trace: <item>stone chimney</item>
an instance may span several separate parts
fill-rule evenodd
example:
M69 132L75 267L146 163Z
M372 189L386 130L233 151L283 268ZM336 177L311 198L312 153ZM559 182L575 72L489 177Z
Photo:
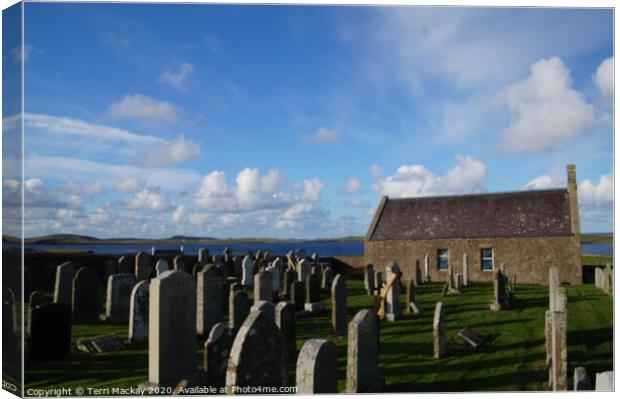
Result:
M570 205L571 227L572 232L578 239L580 236L580 222L578 200L577 190L576 171L576 166L573 164L569 164L567 167L567 189L569 196Z

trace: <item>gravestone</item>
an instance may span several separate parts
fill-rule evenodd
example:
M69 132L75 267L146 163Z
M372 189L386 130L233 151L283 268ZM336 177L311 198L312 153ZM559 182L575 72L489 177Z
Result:
M458 336L464 341L471 346L475 348L479 347L484 343L486 339L482 335L478 334L466 327L459 331Z
M272 280L271 288L272 294L272 298L276 296L277 296L278 293L280 288L280 268L272 263L272 265L267 268L267 272L269 272L271 276Z
M338 375L337 358L337 352L335 346L329 341L322 339L310 339L304 343L300 351L296 366L296 382L297 394L332 393L337 393L337 379Z
M178 255L173 258L173 269L176 270L180 271L187 272L186 268L185 267L185 257L182 255Z
M103 282L107 282L109 276L110 276L117 273L117 269L118 263L114 261L110 260L106 262L104 266L104 277Z
M463 256L463 269L462 273L463 277L463 286L468 286L469 282L468 263L468 257L467 253L464 253Z
M127 323L129 319L130 306L131 300L131 293L133 288L136 283L136 277L132 274L116 274L109 277L107 283L106 310L106 321L113 322L120 322Z
M56 267L56 273L54 295L54 303L63 303L68 305L72 305L72 286L75 273L79 267L78 265L72 262L66 262Z
M567 348L567 322L566 289L562 287L555 288L555 298L553 302L554 310L550 312L551 322L551 354L552 376L552 387L554 391L566 391L568 388L568 371Z
M429 282L431 281L430 272L430 258L428 254L426 254L424 258L424 281L428 283Z
M155 270L156 268L156 275L158 276L164 272L169 270L169 266L167 262L165 260L161 259L156 262Z
M387 293L386 301L385 314L387 321L394 321L402 317L402 311L399 297L400 291L400 270L397 264L391 261L386 268L386 280L391 279L392 275L396 275L397 277L393 284L391 286Z
M423 311L422 307L418 304L415 298L415 285L412 279L410 279L407 284L406 291L406 307L405 311L408 313L421 314Z
M261 311L265 313L274 320L275 320L275 305L272 303L264 300L260 300L260 301L254 303L252 307L250 309L250 313L257 311Z
M203 270L206 265L196 264L195 264L192 269L192 276L195 280L197 278L198 274L199 273Z
M72 310L73 316L73 323L78 324L89 324L98 322L102 306L102 295L100 282L96 272L92 268L86 267L82 267L77 271L73 280Z
M209 250L205 248L200 248L198 251L198 264L202 265L203 266L209 263Z
M454 282L455 289L458 291L460 291L463 289L464 285L463 278L463 274L461 273L456 273L454 276L455 281Z
M204 345L204 360L203 367L207 374L211 378L225 376L228 360L234 337L233 333L226 323L220 322L213 326Z
M305 281L306 294L305 303L315 303L321 301L320 292L320 282L318 274L310 274Z
M587 390L591 390L592 388L590 380L584 367L575 367L574 371L573 382L573 391Z
M333 281L331 288L332 307L332 312L331 319L334 336L345 336L347 333L347 292L345 276L342 274L338 274Z
M242 266L242 278L241 282L244 287L249 288L253 287L254 271L254 262L249 254L243 259Z
M138 252L135 257L135 274L138 281L144 280L148 280L151 275L151 262L150 255L144 252Z
M233 274L237 277L241 278L242 276L242 269L243 257L239 256L234 256L233 259Z
M614 391L614 370L610 371L606 371L601 373L596 373L595 388L596 391Z
M333 279L333 269L330 267L326 267L323 271L322 275L321 288L322 289L326 291L330 289Z
M256 303L261 300L269 302L273 301L272 300L272 276L270 272L266 271L261 271L254 276L254 302Z
M222 320L223 306L223 299L226 291L223 292L222 277L221 270L212 265L207 265L204 270L198 273L196 289L196 331L198 335L206 336L211 330L213 326Z
M379 376L378 363L378 326L377 317L375 313L368 309L365 309L358 312L348 326L347 362L346 383L346 392L351 393L378 392L383 391L384 380Z
M292 283L297 280L297 274L294 269L289 267L284 273L283 284L283 297L288 300L290 297L290 288Z
M287 350L287 357L292 363L296 356L296 341L295 318L295 306L288 302L279 302L275 308L275 318L276 324L280 330L285 342Z
M37 362L58 361L69 359L71 350L71 339L72 317L71 306L63 303L46 303L30 309L30 318L28 330L29 339L28 344L29 361L33 363Z
M298 264L298 273L299 281L303 283L304 283L309 275L311 275L311 270L312 266L310 262L306 259L302 259Z
M229 325L232 330L236 332L242 324L250 311L250 302L246 292L242 291L237 291L235 292L231 292L229 299Z
M229 272L228 274L228 269L225 263L221 262L217 263L216 262L216 267L220 270L223 283L224 282L226 282L228 278Z
M113 335L103 335L90 338L82 338L78 339L77 343L77 349L81 351L89 354L100 353L104 353L122 350L125 348L121 340L117 336L112 334Z
M278 388L288 386L287 354L286 345L283 337L273 319L261 311L250 313L239 330L233 343L228 361L226 377L226 386L227 392L234 392L235 388L246 389L254 387L263 387Z
M29 301L30 309L48 302L47 297L40 291L34 291L30 294Z
M445 316L443 306L441 302L438 302L436 305L433 322L433 328L434 348L433 352L434 354L434 358L441 358L445 355L446 349L445 324Z
M133 273L131 269L131 262L128 256L122 256L118 259L117 272L123 274L129 273Z
M380 292L383 287L383 275L381 271L377 270L376 272L375 270L374 281L374 289Z
M306 288L302 282L298 281L294 281L291 285L290 292L290 297L289 301L294 305L296 311L300 311L304 310L305 304L306 292Z
M494 311L499 311L508 308L506 293L506 280L504 275L499 268L493 271L494 295L494 300L490 307L490 309Z
M421 272L419 263L419 259L416 258L413 269L413 277L412 279L415 286L419 285L422 283Z
M150 284L149 307L149 384L160 386L162 385L173 386L186 376L193 375L196 371L196 355L197 349L196 326L196 282L186 273L178 271L168 271L151 280Z
M375 286L374 284L375 280L374 279L374 268L372 264L367 264L364 268L364 287L366 291L367 295L374 295Z
M130 305L129 328L128 341L133 344L143 342L148 339L149 325L149 299L150 285L148 281L144 280L137 283L132 289L130 299Z

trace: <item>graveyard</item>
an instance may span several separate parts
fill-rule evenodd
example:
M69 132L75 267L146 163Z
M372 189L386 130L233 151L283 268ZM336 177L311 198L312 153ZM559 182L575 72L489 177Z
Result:
M424 282L413 287L419 314L407 311L407 282L402 280L400 290L394 288L402 313L391 322L389 315L393 302L386 306L388 316L380 321L377 366L379 376L385 378L385 392L549 391L545 343L545 312L549 307L549 286L518 283L513 305L506 309L491 311L490 306L495 298L493 283L471 282L457 294L442 296L446 282ZM149 342L130 338L127 318L114 319L104 309L108 300L105 285L101 284L102 302L99 320L75 319L71 327L71 353L69 359L29 363L25 370L26 389L73 388L136 388L153 379L149 365ZM334 277L338 277L340 311L346 312L346 319L339 315L339 327L332 326L332 296L328 288L317 294L316 303L325 302L309 315L298 311L293 324L296 353L287 363L288 386L295 386L297 355L309 339L329 340L334 345L338 392L350 392L347 382L347 366L351 336L351 323L361 311L375 309L375 296L369 295L360 274L334 269ZM575 367L584 367L592 381L596 373L613 369L613 338L612 315L613 297L592 284L562 286L566 289L568 321L566 335L569 377ZM116 335L122 342L122 348L104 353L85 353L76 349L81 340L102 335ZM437 302L442 303L445 320L445 347L439 359L434 356L434 314ZM251 302L259 302L259 311L252 314L273 312L273 307L258 301L271 299L258 289L257 283L269 275L263 270L254 275L255 286L243 290ZM198 372L204 371L205 345L209 331L203 331L196 339L196 350L184 353L194 354ZM473 347L458 337L459 330L467 328L485 339L481 346ZM240 324L229 319L229 301L224 299L220 316L211 321L199 320L198 325L210 326L218 321ZM54 301L54 286L52 282L44 286L34 286L42 303ZM220 388L227 384L227 376L220 373L203 378L202 385ZM171 349L183 352L197 335L190 328L185 339L177 341ZM198 292L202 292L201 284L209 284L206 274L215 270L207 266L197 284ZM204 304L198 303L199 308L219 299L207 288ZM176 316L172 314L159 321L164 330L169 320ZM131 286L135 283L134 274L116 274L113 278L131 275ZM190 274L183 272L184 281L191 285ZM90 394L112 394L112 391L94 391ZM175 363L167 366L175 369L181 366ZM175 270L170 276L179 276ZM278 279L287 279L280 273Z

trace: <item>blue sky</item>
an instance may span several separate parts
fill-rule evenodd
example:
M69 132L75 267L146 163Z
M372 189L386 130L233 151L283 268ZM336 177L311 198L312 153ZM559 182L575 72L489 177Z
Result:
M613 49L611 10L587 9L260 6L25 3L25 144L26 236L61 232L109 236L167 237L176 234L227 237L265 236L310 238L364 234L381 195L401 197L564 187L566 163L577 164L583 231L612 231ZM5 179L6 193L16 186Z

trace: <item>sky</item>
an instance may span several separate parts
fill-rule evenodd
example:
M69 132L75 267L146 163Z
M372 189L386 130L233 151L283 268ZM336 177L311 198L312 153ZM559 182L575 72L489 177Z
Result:
M328 6L88 4L25 3L25 235L68 233L108 237L167 237L178 234L194 236L308 238L364 235L382 195L394 198L566 187L566 164L576 163L582 232L613 231L613 15L611 9ZM16 179L3 179L4 206L11 206L9 196L20 188ZM2 64L20 63L19 51L5 50ZM18 128L17 116L3 118L5 128Z

